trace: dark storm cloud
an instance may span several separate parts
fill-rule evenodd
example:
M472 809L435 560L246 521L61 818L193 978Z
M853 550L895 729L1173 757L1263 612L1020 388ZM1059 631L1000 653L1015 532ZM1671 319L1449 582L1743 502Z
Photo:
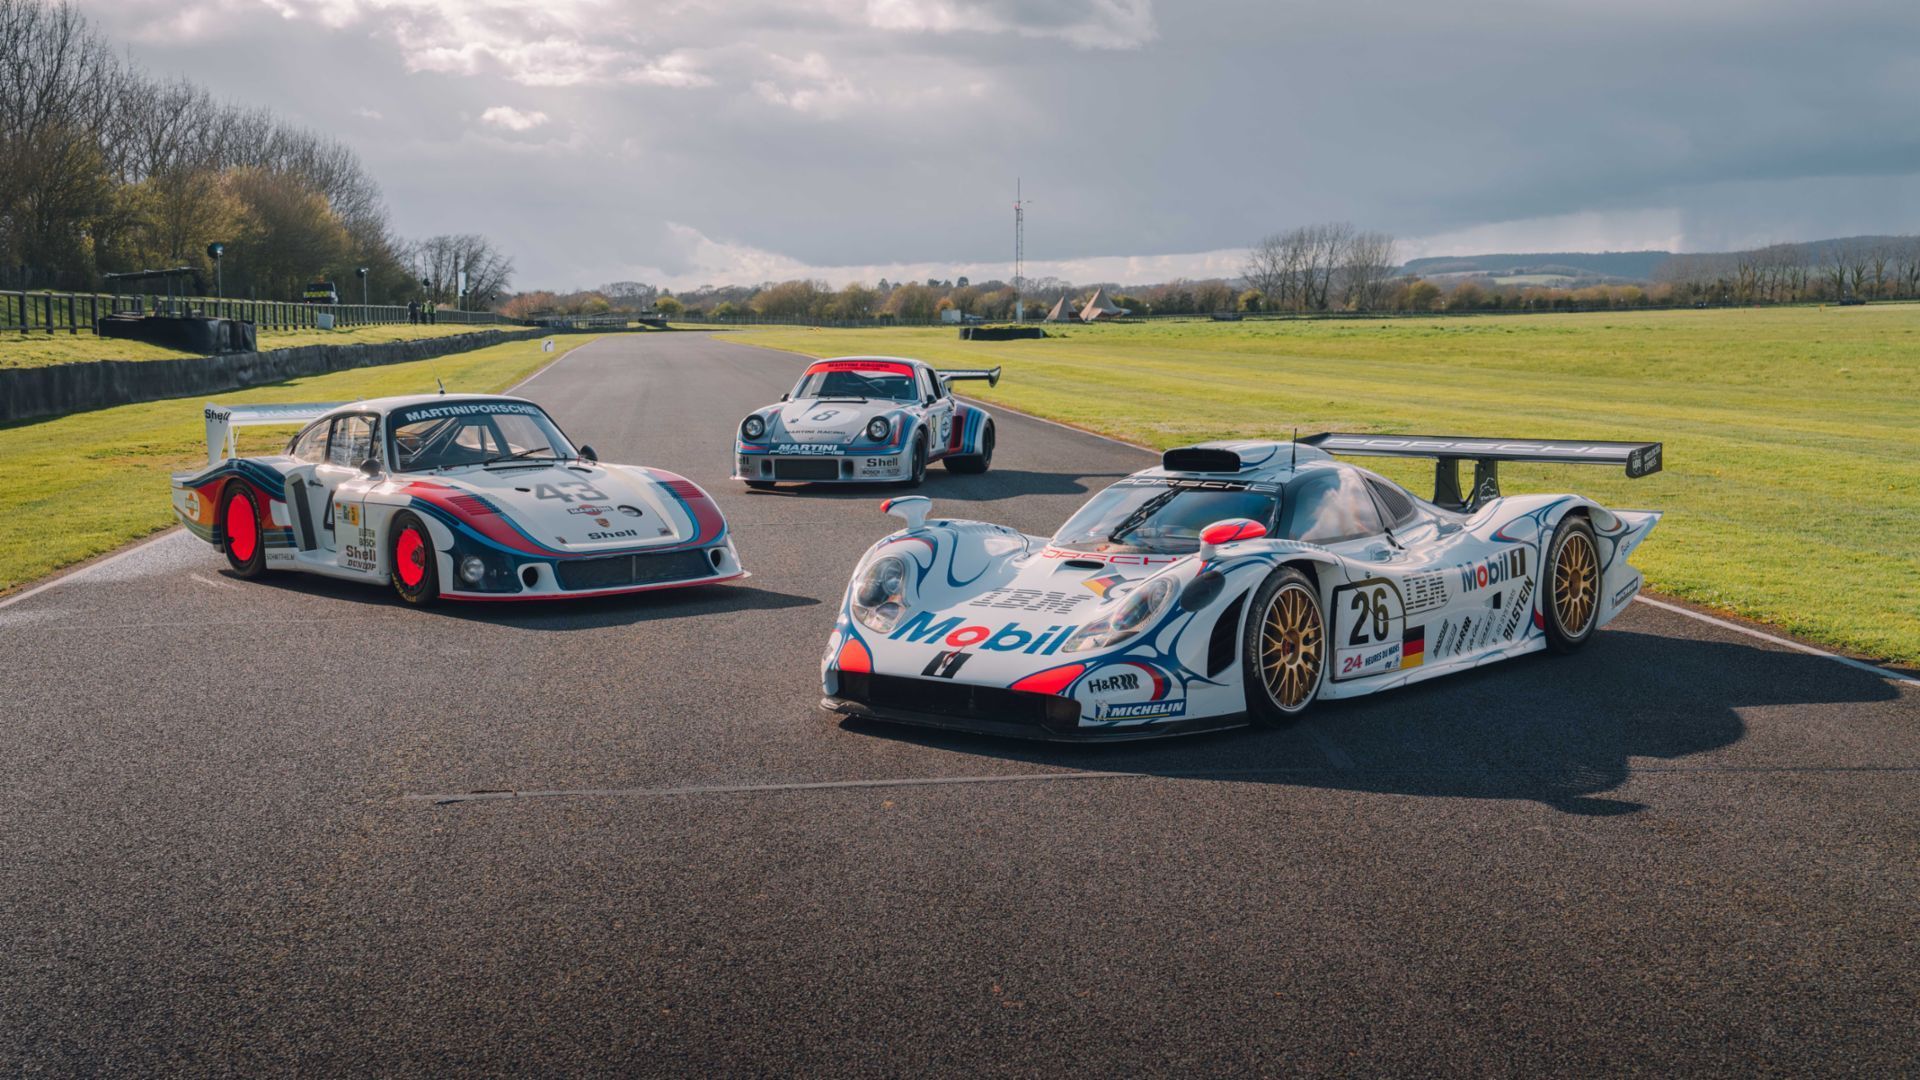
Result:
M1545 0L1472 5L1212 3L1149 6L1146 0L843 0L811 6L748 3L643 5L591 0L84 0L88 10L154 69L188 71L220 91L339 134L364 154L407 233L479 229L517 253L523 283L571 284L649 273L691 283L838 268L997 266L1008 258L1013 178L1034 197L1028 251L1043 259L1167 255L1237 248L1263 232L1310 220L1345 219L1442 244L1691 247L1919 227L1920 136L1906 114L1920 86L1920 10L1911 4L1730 2L1586 4ZM1203 265L1163 261L1137 265L1174 272Z

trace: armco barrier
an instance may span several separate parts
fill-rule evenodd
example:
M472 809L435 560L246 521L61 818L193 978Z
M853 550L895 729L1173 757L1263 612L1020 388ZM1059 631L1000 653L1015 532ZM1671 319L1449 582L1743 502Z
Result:
M530 329L509 331L487 330L451 336L369 344L322 344L269 351L153 361L95 361L16 369L0 369L0 423L49 417L145 401L209 395L347 369L424 360L502 343L551 336L552 330ZM434 390L431 384L419 387L421 393Z

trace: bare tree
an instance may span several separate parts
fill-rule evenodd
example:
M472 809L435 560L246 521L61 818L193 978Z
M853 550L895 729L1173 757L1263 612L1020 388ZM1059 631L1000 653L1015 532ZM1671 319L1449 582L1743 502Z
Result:
M1388 291L1388 283L1398 266L1395 238L1383 232L1360 232L1353 235L1346 248L1339 275L1343 305L1357 311L1375 310L1386 303Z

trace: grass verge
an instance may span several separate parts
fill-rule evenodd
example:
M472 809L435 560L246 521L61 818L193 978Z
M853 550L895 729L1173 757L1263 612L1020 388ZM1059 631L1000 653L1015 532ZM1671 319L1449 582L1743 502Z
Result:
M20 335L16 332L0 334L0 368L42 367L56 364L112 360L131 361L189 358L198 354L113 338L101 338L91 332ZM388 324L332 330L308 329L258 332L258 347L262 351L318 344L365 344L448 336L489 329L495 327L443 324L430 325Z
M1065 328L1046 340L963 343L951 329L823 331L771 327L732 334L729 339L814 355L905 354L952 366L1005 365L999 388L968 384L967 394L1156 448L1229 437L1287 437L1292 429L1536 437L1640 438L1665 441L1667 472L1637 482L1598 468L1507 466L1502 478L1506 492L1579 491L1609 506L1663 509L1667 516L1635 560L1661 592L1767 622L1812 640L1903 664L1920 663L1920 305L1874 305L1865 307L1652 312L1340 322L1162 322ZM1424 494L1431 486L1431 464L1373 459L1366 462Z
M136 404L0 428L0 592L9 591L56 570L106 552L175 523L167 495L169 474L207 460L200 398ZM430 392L441 378L450 392L499 392L598 335L557 336L555 353L542 353L540 340L514 342L430 360L345 371L215 396L222 403L343 401L394 394ZM240 428L242 453L271 452L286 442L290 428Z

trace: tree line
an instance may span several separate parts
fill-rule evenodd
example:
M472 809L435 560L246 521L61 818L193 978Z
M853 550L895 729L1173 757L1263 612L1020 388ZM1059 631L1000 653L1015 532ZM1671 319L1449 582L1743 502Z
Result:
M226 296L296 299L309 279L328 278L338 283L343 303L360 301L356 268L367 268L367 295L375 302L451 301L459 270L469 272L469 294L477 298L504 291L512 274L512 262L479 235L444 236L410 243L393 235L380 189L350 149L336 140L286 124L267 110L224 103L190 80L155 80L116 53L69 0L0 0L0 285L85 290L99 288L103 273L184 266L199 271L201 290L214 285L209 243L224 244L221 274Z

